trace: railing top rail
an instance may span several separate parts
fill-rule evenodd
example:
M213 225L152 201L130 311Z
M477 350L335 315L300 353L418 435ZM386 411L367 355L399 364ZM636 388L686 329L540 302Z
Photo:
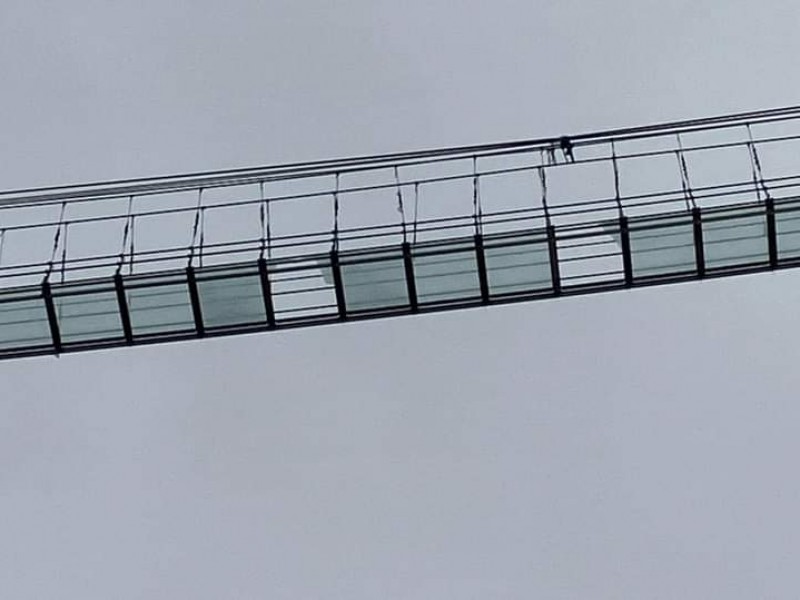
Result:
M144 177L65 185L24 188L0 191L0 207L27 205L57 201L69 202L90 199L118 198L123 196L196 190L201 188L222 187L269 181L323 176L336 173L358 172L381 168L478 157L499 156L516 153L544 151L559 147L567 139L571 145L582 147L674 135L800 119L800 105L766 110L745 112L704 118L658 123L644 126L621 128L564 136L539 138L478 145L472 145L416 151L242 168L148 177Z

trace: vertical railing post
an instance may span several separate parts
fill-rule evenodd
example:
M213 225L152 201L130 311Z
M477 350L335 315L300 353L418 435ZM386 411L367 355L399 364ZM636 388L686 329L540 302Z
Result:
M483 240L483 236L477 233L474 237L474 242L476 255L476 259L481 299L484 304L488 304L490 300L489 287L488 278Z
M126 295L125 293L123 277L119 269L114 276L114 282L119 312L125 340L128 345L133 344L133 336L131 319Z
M186 270L187 284L189 292L192 311L196 330L198 337L205 337L205 329L202 315L202 311L199 292L194 268L190 265Z
M553 292L556 295L560 295L562 291L561 279L558 255L556 229L554 225L550 224L547 227L547 236Z
M404 265L404 269L410 308L411 312L415 313L419 311L416 283L414 271L413 259L411 249L411 244L405 241L402 245L402 252Z
M778 255L777 232L774 199L768 196L765 201L766 211L767 234L769 262L770 268L775 269L778 265Z
M271 285L267 260L261 256L258 261L259 276L267 320L268 327L275 327L276 323L274 303L272 295Z
M694 240L695 254L697 274L699 278L705 277L706 273L705 257L703 237L701 210L700 208L695 206L692 210L693 236Z
M620 216L619 220L620 234L620 243L622 255L624 279L625 286L630 288L633 284L633 266L628 218L624 216Z
M56 308L52 294L51 285L49 281L49 271L41 283L41 291L45 307L55 355L61 354L63 348Z
M346 304L344 288L339 259L339 254L337 250L332 250L330 254L330 260L336 300L338 316L340 320L345 320L347 316Z

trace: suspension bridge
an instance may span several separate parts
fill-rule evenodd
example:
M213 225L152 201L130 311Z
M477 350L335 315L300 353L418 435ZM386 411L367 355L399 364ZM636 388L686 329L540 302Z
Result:
M0 192L0 359L239 334L592 293L796 267L800 260L800 106L550 138L283 165Z

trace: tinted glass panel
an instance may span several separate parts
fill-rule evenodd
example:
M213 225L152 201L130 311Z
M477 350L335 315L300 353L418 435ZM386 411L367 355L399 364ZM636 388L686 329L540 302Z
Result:
M25 347L46 346L52 346L52 341L43 298L36 299L4 301L0 302L0 350ZM9 297L5 295L0 297L1 301Z
M768 262L768 244L766 232L766 214L752 214L722 219L703 218L703 238L706 267L711 268L735 266L764 262Z
M217 327L247 324L266 323L266 311L260 278L257 269L253 268L248 271L234 270L227 272L213 271L214 279L204 279L206 275L197 273L197 283L200 299L203 322L206 327ZM225 274L226 278L215 278Z
M776 219L776 233L779 259L784 259L800 257L800 205L795 205L793 211L790 206L776 206L775 221Z
M356 259L342 259L340 266L345 294L347 311L398 307L409 305L404 263L401 252L390 254L372 255L381 259L368 262L348 262ZM372 257L367 254L359 257L367 260Z
M172 277L162 282L152 278L151 282L159 284L151 287L131 287L126 290L133 334L142 335L195 329L194 319L191 307L188 289L186 282L173 283L176 278ZM141 285L142 281L136 284Z
M84 287L70 285L70 294L53 288L53 294L62 342L66 343L92 340L122 338L123 334L118 302L112 282L104 285L90 284ZM74 293L81 291L85 293Z
M550 289L552 285L548 245L545 240L521 243L525 238L521 236L504 240L507 245L499 246L496 241L487 242L484 249L490 292L492 294L506 294Z
M635 277L691 272L696 270L696 265L692 219L690 215L675 217L665 217L660 220L654 219L638 222L630 221L630 238L633 272Z
M419 304L466 299L473 299L480 296L480 288L475 250L471 243L456 242L451 244L443 244L437 247L443 254L429 254L434 248L426 248L414 253L414 270ZM463 248L463 250L452 251L458 248Z

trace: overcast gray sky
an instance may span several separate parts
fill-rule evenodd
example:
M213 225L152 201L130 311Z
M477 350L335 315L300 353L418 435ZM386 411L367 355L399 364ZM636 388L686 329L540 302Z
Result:
M156 599L617 599L797 598L800 484L792 467L798 452L800 374L795 364L800 275L786 272L696 284L296 331L0 363L0 595L5 598ZM4 0L0 5L1 103L0 188L9 188L534 137L799 103L797 2L589 0L464 2L447 1L76 1Z

